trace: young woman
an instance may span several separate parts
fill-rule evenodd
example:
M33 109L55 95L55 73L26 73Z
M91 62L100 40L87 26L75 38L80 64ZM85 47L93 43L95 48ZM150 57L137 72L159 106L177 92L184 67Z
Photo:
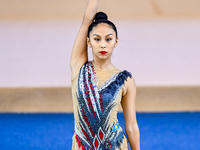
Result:
M114 24L107 19L107 15L102 12L97 13L98 5L99 0L89 0L84 16L82 24L74 44L70 62L70 66L72 75L72 91L74 108L75 128L73 139L72 149L75 150L128 150L128 142L129 142L132 150L140 150L139 137L139 131L136 119L135 104L136 88L134 80L130 73L126 71L121 71L114 67L111 61L111 56L115 46L117 46L118 42L117 30ZM117 118L117 112L120 104L122 105L125 121L125 127L127 138L119 124ZM87 46L91 47L93 52L93 61L88 61L87 50Z

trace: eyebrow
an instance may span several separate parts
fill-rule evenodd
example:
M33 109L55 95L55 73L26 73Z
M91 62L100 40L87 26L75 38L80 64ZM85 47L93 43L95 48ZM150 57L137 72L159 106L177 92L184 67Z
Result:
M93 34L93 36L99 36L99 37L101 36L97 34ZM107 35L106 36L106 37L114 34L111 33Z

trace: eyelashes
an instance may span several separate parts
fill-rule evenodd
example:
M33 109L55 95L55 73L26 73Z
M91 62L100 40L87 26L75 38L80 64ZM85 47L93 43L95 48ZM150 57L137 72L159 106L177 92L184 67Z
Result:
M96 41L100 41L101 40L97 38L93 39Z
M113 39L109 38L107 39L105 40L107 41L111 41Z
M113 38L109 38L105 40L108 42L112 40L112 39ZM98 38L94 38L95 41L100 41L100 39Z

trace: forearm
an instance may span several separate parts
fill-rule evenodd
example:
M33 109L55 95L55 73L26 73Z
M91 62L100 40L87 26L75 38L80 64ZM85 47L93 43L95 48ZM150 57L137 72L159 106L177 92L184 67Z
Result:
M97 13L99 0L88 0L88 2L85 12L83 19L84 22L88 22L91 23L92 22L95 15Z
M90 24L91 24L96 13L98 9L98 4L99 0L88 0L88 3L84 14L83 21L77 36L75 41L74 44L73 48L70 62L70 66L71 70L79 70L81 65L86 62L88 58L87 57L87 40L88 28ZM75 71L72 71L72 75L73 73Z
M140 150L140 135L138 125L134 125L136 126L126 129L126 133L128 137L129 142L131 147L131 150Z

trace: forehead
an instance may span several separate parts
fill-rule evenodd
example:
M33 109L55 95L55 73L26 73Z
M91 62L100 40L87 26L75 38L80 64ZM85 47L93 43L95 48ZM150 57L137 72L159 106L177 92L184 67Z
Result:
M96 34L100 35L109 34L113 34L114 36L115 32L111 26L105 23L101 23L99 24L95 27L93 28L91 34Z

